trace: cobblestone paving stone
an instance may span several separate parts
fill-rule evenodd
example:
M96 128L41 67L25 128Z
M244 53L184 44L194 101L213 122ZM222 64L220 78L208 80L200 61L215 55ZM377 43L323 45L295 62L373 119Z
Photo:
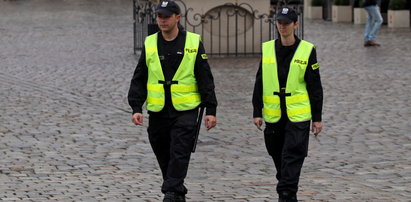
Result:
M19 0L0 2L0 200L9 201L159 201L162 197L160 172L148 142L146 126L136 127L132 125L126 98L130 80L138 59L132 52L132 18L131 1L126 0L102 1L75 0L71 1ZM306 39L316 44L325 93L323 117L325 128L318 141L312 138L310 142L310 151L302 172L299 196L300 201L409 201L411 197L411 140L410 128L411 33L410 29L391 29L383 26L379 35L382 47L376 48L362 48L362 36L363 26L308 20L306 24ZM192 157L186 184L189 188L188 201L275 201L277 197L275 192L274 165L265 150L262 133L255 129L251 122L252 111L251 100L254 78L259 61L259 57L223 58L213 57L210 61L215 78L219 103L217 128L208 132L202 129L197 151Z

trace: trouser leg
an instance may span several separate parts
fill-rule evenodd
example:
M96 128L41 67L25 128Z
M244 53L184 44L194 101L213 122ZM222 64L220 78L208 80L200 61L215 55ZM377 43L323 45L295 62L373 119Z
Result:
M370 38L370 34L372 27L373 22L373 18L371 13L371 9L372 8L368 7L363 8L365 9L367 13L367 17L365 26L364 31L364 42L370 41L371 40Z
M149 139L151 146L159 164L163 177L163 181L165 181L167 177L167 173L170 156L170 137L169 132L171 123L170 119L163 118L159 117L151 116L149 118L149 125L148 129Z
M187 174L191 152L194 142L194 137L196 122L198 111L192 110L193 111L182 112L180 116L176 117L170 130L170 157L166 176L167 176L162 186L162 192L175 192L183 195L187 193L187 189L184 185L184 180Z
M284 144L285 123L282 119L277 123L273 124L267 123L264 132L264 136L266 148L269 154L273 159L276 169L277 172L276 177L279 182L281 179L281 170L282 156L283 142Z
M305 158L307 155L308 149L309 137L310 121L303 122L297 123L293 123L288 121L285 127L284 142L282 152L281 174L281 178L277 186L277 192L285 192L296 193L298 190L298 184L302 166Z
M369 34L370 40L375 40L379 29L383 21L383 19L379 10L379 7L377 6L373 6L371 10L372 20L373 18L371 29Z

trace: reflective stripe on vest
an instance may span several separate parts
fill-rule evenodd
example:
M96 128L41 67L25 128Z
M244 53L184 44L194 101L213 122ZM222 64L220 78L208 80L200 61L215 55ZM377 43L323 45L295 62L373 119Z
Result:
M285 93L288 94L285 99L286 103L287 115L290 121L297 122L311 120L311 107L304 77L310 55L314 45L302 39L291 61L287 80ZM275 41L272 40L267 42L263 43L262 54L262 68L263 90L263 100L264 108L263 106L264 119L266 122L273 123L278 122L281 117L280 96L273 94L280 92L275 49Z
M198 91L197 82L194 76L194 68L200 40L200 36L191 32L187 32L184 50L184 56L172 80L171 89L170 87L172 103L175 109L179 111L183 111L196 108L201 102L201 98ZM147 37L145 42L146 64L148 69L147 92L147 110L155 112L159 112L164 108L165 102L164 84L160 83L165 81L158 53L157 43L158 33L156 33Z

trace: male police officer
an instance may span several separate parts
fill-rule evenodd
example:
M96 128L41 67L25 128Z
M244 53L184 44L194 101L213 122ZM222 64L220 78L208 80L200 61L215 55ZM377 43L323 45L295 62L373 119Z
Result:
M274 40L263 43L262 54L262 59L259 69L257 73L253 97L254 117L254 123L260 131L263 120L261 117L263 113L266 126L264 132L265 142L268 153L272 156L277 172L276 176L278 180L277 189L279 196L279 201L297 201L296 193L298 189L298 184L300 173L304 159L307 155L310 125L310 120L312 120L312 130L316 136L321 132L322 128L321 116L322 110L322 101L323 95L315 48L313 44L297 38L294 33L298 25L298 17L295 11L290 8L282 8L277 15L277 26L280 36L280 40Z
M161 190L165 195L164 201L185 201L186 188L183 183L187 173L191 151L193 147L199 106L206 107L205 125L208 130L216 126L216 111L217 101L215 96L213 76L207 61L207 57L199 35L181 30L178 25L181 17L178 5L172 1L162 1L157 8L157 21L160 31L147 37L137 66L132 79L128 97L129 103L133 110L132 122L138 125L143 125L142 105L146 102L149 115L149 124L148 131L150 143L158 161L163 177L163 184Z

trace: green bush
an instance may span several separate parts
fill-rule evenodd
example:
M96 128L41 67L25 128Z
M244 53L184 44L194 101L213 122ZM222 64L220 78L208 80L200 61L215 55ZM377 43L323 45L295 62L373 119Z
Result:
M323 4L323 0L312 0L311 5L312 6L322 6Z
M364 1L362 0L355 0L354 2L354 6L355 8L359 8L363 7Z
M350 0L334 0L334 5L350 5Z
M406 0L390 0L388 8L390 9L388 10L407 10L407 4Z

